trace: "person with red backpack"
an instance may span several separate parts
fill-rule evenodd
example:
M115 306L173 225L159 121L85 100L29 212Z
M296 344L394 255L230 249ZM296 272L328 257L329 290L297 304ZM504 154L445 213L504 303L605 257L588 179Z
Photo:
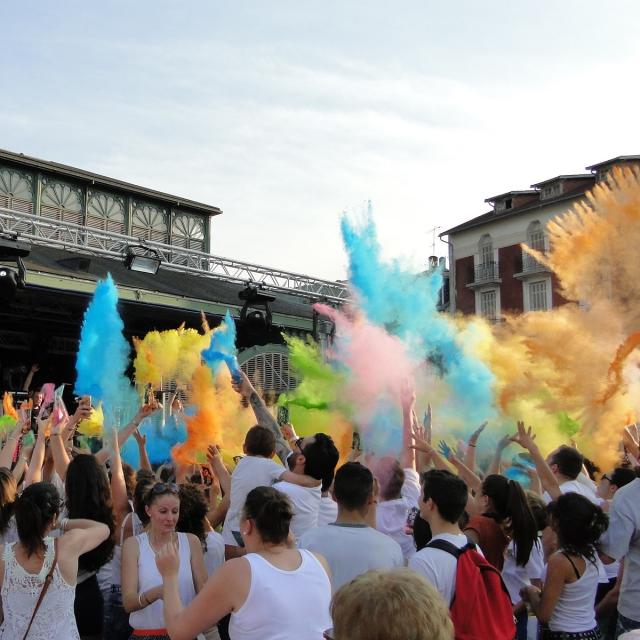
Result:
M430 525L433 536L428 545L409 559L409 568L420 574L433 584L449 605L456 640L514 640L516 631L510 598L498 570L487 561L474 543L469 541L462 532L458 523L465 510L468 497L468 488L462 479L446 470L429 470L422 475L423 494L420 504L420 515Z

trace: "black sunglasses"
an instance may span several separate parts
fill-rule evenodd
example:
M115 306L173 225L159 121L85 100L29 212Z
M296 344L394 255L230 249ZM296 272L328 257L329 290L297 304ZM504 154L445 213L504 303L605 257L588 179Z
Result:
M295 445L298 450L302 455L303 453L303 446L302 446L304 438L299 438L295 441Z
M603 474L601 477L602 480L606 480L611 483L612 483L612 481L610 477L606 474Z

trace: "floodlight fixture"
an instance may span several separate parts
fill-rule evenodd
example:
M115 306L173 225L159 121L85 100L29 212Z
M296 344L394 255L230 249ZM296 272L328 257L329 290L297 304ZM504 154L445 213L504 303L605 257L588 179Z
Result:
M162 262L162 258L158 251L143 244L128 247L124 262L125 266L130 270L136 272L156 275Z

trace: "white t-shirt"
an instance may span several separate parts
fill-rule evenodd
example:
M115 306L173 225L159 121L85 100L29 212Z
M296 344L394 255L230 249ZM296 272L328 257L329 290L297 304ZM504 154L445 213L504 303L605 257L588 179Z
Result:
M225 545L239 546L233 535L233 531L240 532L240 517L247 495L255 488L261 486L270 486L280 478L286 469L271 459L255 456L245 456L238 463L231 477L230 504L223 527L222 534Z
M361 574L373 569L391 569L404 566L402 552L399 544L387 536L366 525L330 524L309 531L299 539L299 547L318 553L326 559L331 569L333 590L335 591Z
M225 560L225 545L222 535L213 530L207 533L206 542L207 548L204 554L204 559L207 570L207 575L211 576L218 568L224 564Z
M457 564L457 558L445 551L433 548L425 547L409 558L408 567L425 577L441 594L448 605L452 602L455 592ZM470 542L464 534L451 534L446 533L433 536L432 540L445 540L460 549ZM476 546L477 552L482 553L480 549Z
M380 532L390 537L398 543L401 547L404 559L406 560L416 552L415 544L412 536L405 531L409 511L411 507L415 506L412 502L403 497L398 499L380 502L376 508L376 529Z
M579 494L587 498L594 504L600 506L600 500L595 493L590 487L576 479L564 482L559 487L562 494L570 493L571 492ZM548 492L545 491L543 495L543 499L547 505L548 504L553 501Z
M338 514L338 506L331 496L321 496L321 500L319 509L317 526L320 527L335 522Z
M503 579L511 598L511 602L515 605L521 602L520 590L523 588L531 585L531 580L542 580L545 570L544 554L540 538L532 549L529 560L525 566L520 566L516 564L515 547L513 541L510 542L506 550L502 574Z
M317 527L319 510L321 501L321 486L313 487L304 487L284 481L274 484L274 488L287 495L292 503L294 514L291 522L290 529L297 541L306 532Z
M609 527L601 539L601 550L607 555L617 560L624 558L624 573L618 603L618 610L620 614L634 621L640 621L640 479L635 479L630 483L617 490L613 498L609 512Z

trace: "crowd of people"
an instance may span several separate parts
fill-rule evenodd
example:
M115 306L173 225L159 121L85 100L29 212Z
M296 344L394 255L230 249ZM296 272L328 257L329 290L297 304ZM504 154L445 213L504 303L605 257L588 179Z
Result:
M82 449L74 438L78 423L91 415L91 398L81 398L74 413L60 421L21 419L4 438L0 452L0 574L2 609L1 639L143 639L320 640L476 640L608 640L631 637L640 629L640 524L639 433L634 425L621 428L621 456L615 468L599 470L570 443L545 454L538 448L533 431L521 423L495 446L480 428L454 450L445 443L433 444L430 426L417 423L414 392L405 384L401 395L403 448L399 456L365 454L356 448L343 461L331 437L323 433L298 438L292 425L280 426L245 374L234 379L234 389L255 412L256 424L246 434L243 454L231 469L216 442L209 445L206 464L150 464L140 423L160 407L152 397L121 430L105 428L100 449ZM136 440L141 465L136 470L121 460L120 450L129 437ZM516 464L505 456L506 447L519 447ZM36 410L42 399L36 389L31 404Z

